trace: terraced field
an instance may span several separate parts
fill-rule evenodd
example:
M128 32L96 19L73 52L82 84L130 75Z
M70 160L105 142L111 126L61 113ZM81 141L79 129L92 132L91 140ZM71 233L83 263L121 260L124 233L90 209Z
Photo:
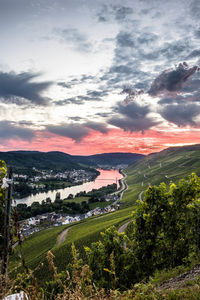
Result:
M150 185L157 185L164 181L167 185L172 181L176 183L179 180L186 177L194 171L198 176L200 173L200 145L194 145L196 146L176 147L178 148L167 149L159 153L153 154L148 156L134 165L129 167L125 170L128 176L127 181L129 188L124 194L123 200L124 206L134 205L135 202L138 197L139 193L144 190Z
M41 262L44 265L36 271L38 279L41 281L43 281L51 278L51 272L49 272L46 257L47 251L51 250L55 256L55 262L58 267L58 271L65 269L66 265L71 262L71 246L73 242L80 253L80 257L84 259L85 255L84 246L89 246L92 242L97 240L101 238L100 233L107 228L113 225L117 225L118 226L126 220L131 217L131 212L133 208L130 207L125 209L121 210L99 217L93 217L77 223L70 225L62 226L42 231L34 234L25 240L23 244L23 250L26 263L27 266L33 269L37 267ZM64 242L59 246L57 244L57 239L59 234L68 227L71 227L68 233ZM13 267L13 263L20 262L19 253L17 248L15 254L11 260L11 268Z

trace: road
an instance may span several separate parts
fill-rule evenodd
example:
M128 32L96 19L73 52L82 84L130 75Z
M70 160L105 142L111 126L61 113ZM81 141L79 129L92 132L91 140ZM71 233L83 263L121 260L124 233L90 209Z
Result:
M122 200L124 192L128 189L128 186L126 181L127 175L128 174L125 174L122 170L121 172L124 177L121 179L121 183L122 185L120 189L121 190L119 190L111 194L113 195L120 194L120 198L114 202L112 204L114 205L121 200Z

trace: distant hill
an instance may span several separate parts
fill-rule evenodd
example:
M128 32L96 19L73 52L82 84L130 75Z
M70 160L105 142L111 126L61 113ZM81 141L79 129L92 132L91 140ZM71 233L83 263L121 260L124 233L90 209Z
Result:
M4 160L8 166L12 166L19 169L20 168L24 169L34 167L40 169L52 169L57 170L72 169L76 169L92 167L97 167L100 165L104 165L115 166L119 164L124 164L129 165L144 157L144 156L140 154L128 153L109 153L87 156L75 156L60 152L55 151L51 152L27 151L11 151L7 152L0 152L0 160Z
M70 160L70 155L60 152L46 152L48 153L33 151L12 151L8 152L0 152L0 160L4 160L8 166L12 166L15 168L19 169L30 168L34 167L40 169L55 169L59 170L66 169L80 169L80 165L72 160L71 158Z
M133 153L123 153L117 152L115 153L107 153L99 154L88 156L74 156L75 161L89 165L97 166L100 165L105 165L114 166L122 164L128 165L132 164L141 159L145 157L145 155Z

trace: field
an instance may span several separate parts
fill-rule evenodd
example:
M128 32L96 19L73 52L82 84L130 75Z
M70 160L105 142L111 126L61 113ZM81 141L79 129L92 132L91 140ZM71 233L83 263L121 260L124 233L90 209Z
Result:
M100 232L113 225L119 226L127 219L131 217L132 208L126 208L128 209L119 210L113 213L112 213L97 217L93 217L85 220L78 223L74 223L71 225L62 226L42 231L34 234L25 240L23 244L23 251L27 267L33 268L37 267L41 263L45 264L40 269L36 271L38 279L42 281L45 279L46 280L51 278L51 274L48 270L48 267L46 257L47 251L51 250L55 256L55 262L58 267L59 271L65 269L66 265L71 262L71 245L73 242L80 253L80 257L85 258L84 246L89 246L92 242L97 240L101 237ZM69 226L70 228L66 240L59 246L57 246L57 239L60 233ZM10 267L12 269L15 261L15 267L17 262L19 263L20 261L18 254L19 254L19 250L17 246L15 255L12 257Z
M176 148L172 150L168 149L163 151L159 153L150 155L132 166L128 167L125 171L128 175L127 182L129 188L125 193L123 199L124 207L126 206L133 205L138 198L141 191L145 191L149 185L158 185L162 182L169 184L172 180L175 184L182 178L186 177L194 171L198 176L200 173L200 145L195 146Z
M84 201L86 201L89 205L90 210L91 210L97 207L103 208L113 203L111 202L113 201L107 201L109 202L105 201L100 202L98 201L99 202L88 203L88 201L90 197L76 197L72 199L68 199L64 200L66 202L71 203L69 202L74 202L80 204Z
M100 232L104 231L108 227L114 225L118 227L127 220L131 218L131 213L141 192L146 190L149 184L154 184L158 185L161 182L171 183L172 179L175 183L180 179L185 177L195 171L198 176L200 173L200 161L199 159L200 147L184 147L177 150L165 150L157 154L150 155L132 166L128 167L125 171L127 175L128 190L124 194L122 201L122 209L112 213L97 217L93 217L72 225L58 227L42 231L31 236L23 242L23 249L27 267L36 268L40 262L43 262L43 267L36 271L37 276L40 282L50 279L52 275L48 270L46 255L47 251L51 249L51 250L55 256L55 262L59 271L64 270L71 261L71 244L74 243L81 256L84 260L85 256L84 246L89 246L92 242L101 238ZM70 229L64 242L58 247L56 243L59 233L69 226ZM11 262L11 268L13 265L13 261L19 261L16 253ZM82 197L76 200L82 202ZM73 199L66 201L75 201Z
M74 202L79 204L84 201L88 202L89 198L90 197L74 197L76 198L68 199L63 200L67 203L69 203Z

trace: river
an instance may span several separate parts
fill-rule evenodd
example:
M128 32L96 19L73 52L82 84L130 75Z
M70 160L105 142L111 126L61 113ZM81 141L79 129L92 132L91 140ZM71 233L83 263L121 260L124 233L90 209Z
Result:
M98 189L109 184L117 183L118 188L119 186L119 179L123 178L123 177L122 173L121 175L118 170L105 170L99 169L97 170L101 173L100 174L94 181L87 182L80 185L69 187L62 189L58 189L53 191L43 192L38 193L21 199L16 199L16 204L23 203L30 205L35 201L41 202L40 203L48 197L50 197L53 202L54 200L57 192L60 192L61 198L62 199L66 198L70 194L75 195L80 192L86 191L87 192L91 191L93 189Z

